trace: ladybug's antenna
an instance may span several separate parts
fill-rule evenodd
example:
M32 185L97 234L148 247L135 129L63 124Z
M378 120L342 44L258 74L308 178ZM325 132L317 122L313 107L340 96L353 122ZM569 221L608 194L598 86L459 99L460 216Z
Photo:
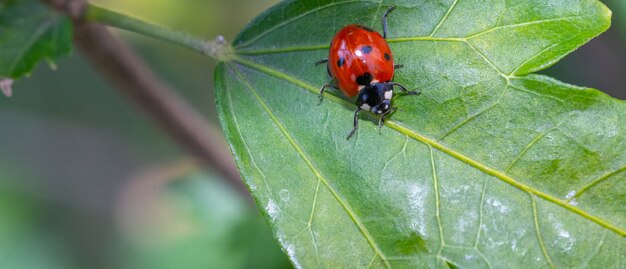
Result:
M389 7L384 14L382 19L383 29L383 38L386 38L387 34L387 19L388 15L397 7L394 5L393 5Z
M328 62L328 59L322 59L324 60L320 60L316 62L315 61L315 65L318 65L323 64Z

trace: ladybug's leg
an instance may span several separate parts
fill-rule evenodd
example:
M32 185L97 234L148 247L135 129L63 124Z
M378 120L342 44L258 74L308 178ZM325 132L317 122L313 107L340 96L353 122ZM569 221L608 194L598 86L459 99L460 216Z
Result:
M379 130L380 130L385 121L385 117L390 114L394 111L395 111L395 107L392 107L392 108L388 110L384 113L381 116L379 120L378 126Z
M384 14L382 19L383 29L383 38L386 38L387 34L387 18L391 11L393 11L396 7L395 5L391 5Z
M325 84L325 86L324 84L320 90L319 98L319 102L321 103L323 99L323 94L327 87L328 88L338 89L339 88L335 86L330 84Z
M346 139L350 140L349 139L351 138L358 128L358 115L361 110L361 108L359 107L355 110L354 114L353 123L354 128L353 129L349 134Z
M323 99L323 94L326 88L330 87L331 88L337 89L339 88L335 86L328 83L324 85L323 85L321 89L320 88L319 101L321 103ZM324 59L319 61L318 61L314 64L317 65L327 63L328 63L328 59ZM327 71L329 78L333 79L332 78L332 74L331 76L330 71L328 65L327 66Z
M412 91L407 90L406 87L401 84L395 82L391 82L393 86L398 86L398 88L400 88L402 92L412 95L418 95L422 93L418 90Z
M394 67L394 69L399 69L404 67L404 65L402 64L395 64Z

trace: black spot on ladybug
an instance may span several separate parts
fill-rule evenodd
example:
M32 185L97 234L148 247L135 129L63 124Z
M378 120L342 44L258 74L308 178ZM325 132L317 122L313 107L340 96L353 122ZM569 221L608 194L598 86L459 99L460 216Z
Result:
M337 60L337 65L338 67L342 67L344 65L345 61L346 60L342 57Z
M388 62L391 58L391 57L388 53L386 53L385 52L384 57Z
M356 78L356 81L358 85L362 85L366 86L370 84L372 80L373 77L372 77L371 73L367 72L361 75Z
M365 26L359 25L357 25L357 27L365 30L370 32L374 32L376 31L371 28Z
M362 49L360 49L364 54L368 54L372 51L372 47L368 45L369 46L364 46L360 48Z

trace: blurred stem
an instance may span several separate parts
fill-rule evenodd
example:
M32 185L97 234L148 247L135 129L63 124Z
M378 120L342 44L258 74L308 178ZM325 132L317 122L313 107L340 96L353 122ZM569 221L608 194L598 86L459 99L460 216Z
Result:
M244 197L251 198L247 189L242 182L237 168L219 131L215 129L212 125L173 90L161 81L126 44L108 31L103 25L90 22L84 19L85 12L92 7L83 0L43 0L48 4L72 18L74 29L74 41L81 53L100 74L114 84L121 94L125 95L132 100L141 108L175 140L188 151L202 161L203 164L210 166L237 189ZM156 36L167 35L170 41L179 40L187 40L183 34L173 34L165 30L158 31L147 24L130 19L119 24L132 26L152 33ZM110 13L101 13L96 17L108 20L115 20L115 16ZM197 43L189 42L190 46Z
M211 57L218 60L223 60L230 48L220 35L213 41L209 41L183 32L170 29L138 19L110 10L87 3L85 9L83 19L88 22L95 22L141 34L166 41L188 48Z

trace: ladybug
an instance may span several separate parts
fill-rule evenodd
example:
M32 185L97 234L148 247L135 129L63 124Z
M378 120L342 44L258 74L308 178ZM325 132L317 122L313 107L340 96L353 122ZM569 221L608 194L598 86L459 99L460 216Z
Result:
M394 65L394 60L386 39L387 33L387 17L396 7L391 5L384 14L382 19L383 35L368 27L354 24L344 27L335 34L330 46L328 58L317 62L316 65L326 63L328 75L332 81L322 86L320 90L320 102L327 87L341 90L348 98L357 95L353 122L354 127L347 137L348 140L358 130L358 115L361 110L370 111L376 115L380 115L379 129L382 125L385 117L392 112L391 101L395 85L406 94L418 95L420 91L409 91L402 85L392 81L395 69L403 67L400 65Z

